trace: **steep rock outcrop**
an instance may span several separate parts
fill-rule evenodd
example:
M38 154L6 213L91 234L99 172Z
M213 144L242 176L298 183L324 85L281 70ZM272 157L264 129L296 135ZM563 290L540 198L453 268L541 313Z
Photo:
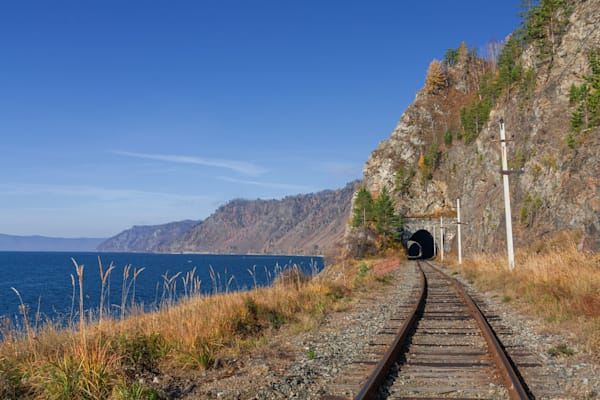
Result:
M441 213L453 214L456 199L461 198L463 220L469 224L463 227L465 249L472 252L501 250L505 245L505 224L499 146L499 120L503 117L508 135L514 140L509 146L509 167L523 172L510 176L515 244L526 248L539 240L545 240L558 231L571 231L579 241L580 248L593 251L600 251L600 130L596 127L580 135L574 148L568 147L566 139L574 106L568 103L571 84L580 85L589 74L588 55L590 50L600 48L600 0L574 1L571 15L552 59L541 60L534 45L525 50L520 60L524 68L533 70L535 83L526 95L516 89L503 93L489 113L489 119L477 137L468 143L456 137L461 133L460 110L475 98L483 72L491 67L479 60L477 65L462 59L449 68L449 86L434 93L420 91L412 105L405 111L390 138L380 143L364 166L364 185L373 193L379 192L384 185L393 190L397 211L403 215L435 215ZM445 144L442 137L449 129L454 137L453 144ZM430 157L432 143L436 145L440 156ZM428 155L430 165L424 165Z

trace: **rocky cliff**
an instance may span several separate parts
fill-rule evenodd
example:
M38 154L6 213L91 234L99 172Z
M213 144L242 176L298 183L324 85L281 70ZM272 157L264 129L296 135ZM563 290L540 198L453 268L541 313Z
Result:
M168 246L183 234L200 222L189 220L174 222L165 224L148 226L135 226L116 235L106 240L98 245L97 250L107 252L158 252L164 247Z
M463 46L446 54L440 81L430 69L426 84L402 116L392 135L373 151L364 167L363 185L375 194L385 185L393 192L396 210L404 216L454 214L456 198L462 201L464 246L468 252L495 251L505 248L505 227L502 179L500 172L499 122L503 118L509 138L509 168L523 173L510 175L515 245L524 247L548 238L558 231L571 231L582 249L600 251L600 132L597 121L587 120L589 115L599 115L596 86L599 72L591 66L590 52L600 49L600 0L578 1L565 1L562 8L530 11L531 22L524 21L524 29L506 40L500 57L494 53L482 58ZM582 104L573 94L573 88L582 88L586 84L596 99L578 117L586 120L583 127L575 121Z
M345 226L349 216L351 199L358 182L352 182L342 189L321 191L317 193L287 197L281 200L233 200L224 205L200 224L191 229L163 250L171 252L201 252L224 253L330 254L336 249L343 237Z

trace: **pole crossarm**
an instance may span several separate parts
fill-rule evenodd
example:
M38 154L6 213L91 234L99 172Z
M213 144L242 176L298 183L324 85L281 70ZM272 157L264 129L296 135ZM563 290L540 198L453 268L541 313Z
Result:
M493 140L492 141L492 142L501 143L505 143L514 142L514 139L501 139L497 140L495 139Z
M502 170L502 169L498 172L502 175L520 174L522 174L525 172L522 170Z
M457 207L456 205L457 213L457 221L455 222L457 226L458 242L457 246L458 254L458 260L459 264L462 264L462 248L461 229L461 225L463 224L461 220L461 212L460 199L456 200Z

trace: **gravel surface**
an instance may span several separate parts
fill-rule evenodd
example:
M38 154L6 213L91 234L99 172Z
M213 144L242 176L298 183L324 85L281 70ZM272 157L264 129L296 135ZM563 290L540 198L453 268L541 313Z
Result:
M418 285L414 263L407 263L392 271L394 279L391 285L383 285L377 291L353 293L347 310L329 314L319 326L309 332L296 333L284 328L269 339L269 343L236 359L218 361L216 368L176 379L166 375L157 377L157 386L161 386L172 398L201 399L329 399L352 398L358 391L366 371L374 367L361 362L371 358L374 343L389 340L390 335L382 335L390 326L390 319L398 314L398 308L410 304L411 289ZM570 343L565 338L541 332L541 326L519 315L495 298L486 298L470 287L472 293L486 314L494 315L492 324L525 378L535 399L600 399L600 366L578 351L572 356L550 356L547 350L561 343Z

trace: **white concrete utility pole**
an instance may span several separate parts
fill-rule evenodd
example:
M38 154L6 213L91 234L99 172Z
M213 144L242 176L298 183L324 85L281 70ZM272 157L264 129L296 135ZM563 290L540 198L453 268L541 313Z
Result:
M444 260L444 235L443 218L444 217L440 216L440 248L441 262L445 261Z
M461 234L461 224L460 203L460 199L457 199L457 228L458 248L458 263L462 265L462 253Z
M433 230L434 248L434 257L438 256L437 255L437 248L436 231L436 225L433 225Z
M510 272L515 268L514 255L511 209L510 199L509 174L512 172L508 170L507 153L507 141L505 131L503 117L500 120L500 142L501 146L502 168L501 173L503 177L505 211L508 259L508 265Z

